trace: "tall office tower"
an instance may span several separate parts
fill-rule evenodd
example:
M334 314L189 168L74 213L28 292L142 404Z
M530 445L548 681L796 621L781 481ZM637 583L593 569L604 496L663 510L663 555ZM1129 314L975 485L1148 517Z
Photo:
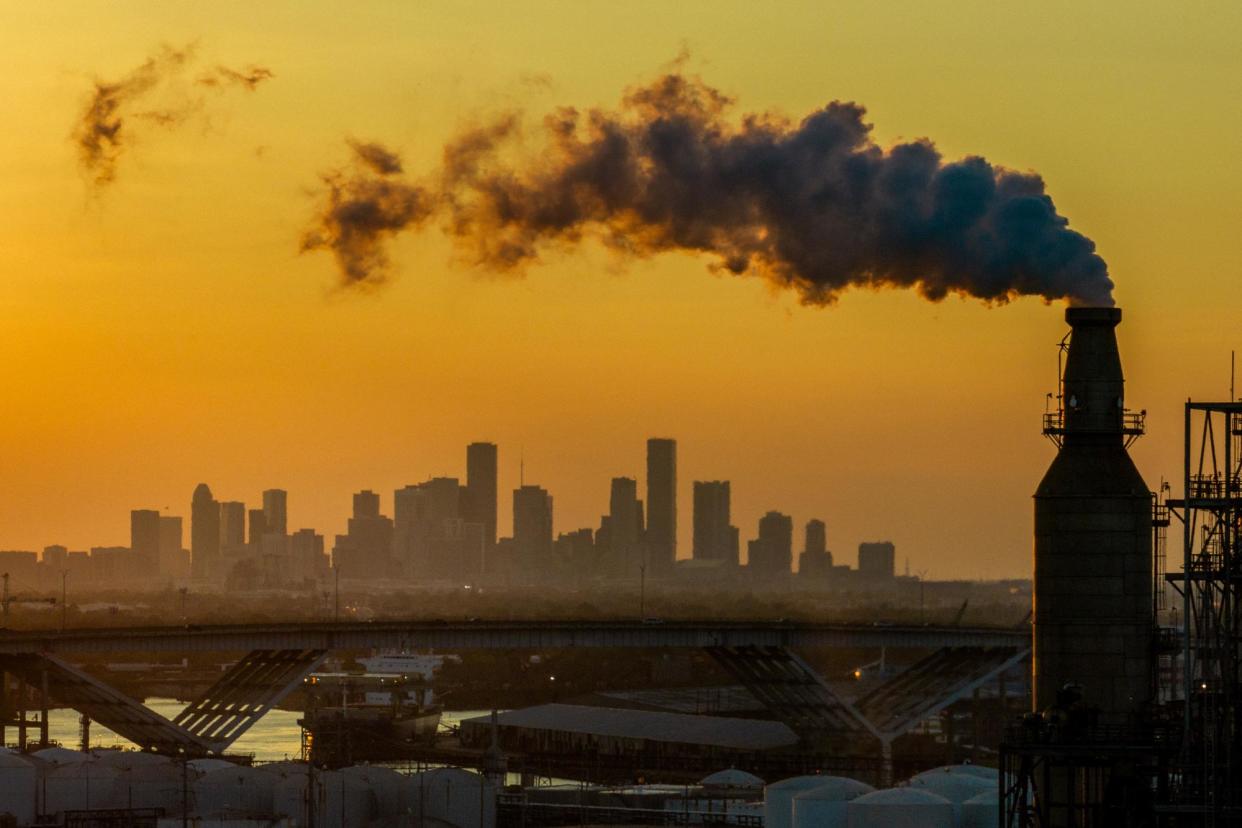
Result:
M188 558L184 549L182 517L177 516L161 516L159 520L159 571L164 575L177 579L183 579L189 576Z
M45 546L40 557L40 561L44 566L45 570L51 573L60 573L66 570L68 566L69 549L62 545L50 545Z
M138 564L146 574L155 575L159 570L159 541L160 531L159 526L160 516L158 510L131 510L131 535L130 548Z
M497 535L498 484L498 450L494 443L476 442L467 446L467 477L461 505L461 518L468 523L476 523L483 526L483 536L485 547L495 546Z
M826 527L823 521L816 519L811 519L805 526L805 542L804 551L800 554L798 572L800 577L824 578L830 576L833 564L833 558L826 545Z
M353 495L353 515L348 522L347 535L337 535L333 553L333 564L339 568L344 576L353 579L378 579L391 577L394 569L392 558L393 520L379 513L379 495L369 490Z
M266 524L266 533L283 535L287 534L287 491L278 489L269 489L262 492L262 501Z
M245 504L237 501L220 502L220 533L222 550L237 550L246 544L245 522L246 514Z
M324 552L325 546L324 537L311 529L305 528L292 533L289 540L289 551L293 570L288 575L288 579L299 581L324 579L328 572L328 559Z
M262 538L267 532L266 516L262 509L252 509L248 511L249 517L249 530L247 538L248 544L252 550L257 552L262 546Z
M647 496L646 545L649 562L654 572L663 573L670 571L676 558L676 441L672 439L652 438L647 441Z
M513 570L521 581L539 581L541 574L536 570L540 565L546 563L551 554L553 538L553 498L544 488L532 485L524 485L513 491Z
M895 574L895 547L893 543L886 541L880 542L860 543L858 557L858 571L861 576L875 578L892 578Z
M646 556L643 541L643 526L642 503L637 497L637 483L633 478L612 478L610 493L610 510L606 521L600 528L605 544L601 549L602 558L600 562L603 573L611 577L636 578L640 577L640 567L646 566Z
M748 569L755 574L772 577L789 574L792 566L792 550L793 522L791 517L775 511L769 511L759 520L759 537L748 545Z
M191 572L193 580L202 581L222 577L224 573L218 572L221 543L220 532L220 511L219 504L212 496L209 487L204 483L199 483L194 492L191 505Z
M726 481L695 481L693 491L693 557L697 560L714 560L735 566L739 564L738 530L730 524L730 483Z
M380 517L380 510L379 495L371 490L364 490L353 495L353 518L359 518ZM269 531L274 531L273 527L269 527Z
M406 575L422 579L457 579L465 575L467 570L476 568L477 555L472 555L470 567L463 559L459 541L461 536L461 513L463 489L456 478L435 478L419 484L404 487L394 493L394 557Z

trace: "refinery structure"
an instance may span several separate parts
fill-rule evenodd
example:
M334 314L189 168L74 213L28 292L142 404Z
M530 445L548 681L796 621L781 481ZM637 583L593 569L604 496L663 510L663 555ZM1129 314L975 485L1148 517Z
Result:
M192 818L202 824L330 824L419 825L431 819L430 802L454 802L433 817L444 824L720 824L796 828L819 826L992 826L1007 828L1078 828L1242 825L1242 608L1238 551L1242 517L1242 402L1186 402L1181 497L1176 483L1153 490L1127 452L1145 428L1145 413L1126 408L1116 308L1070 307L1055 407L1044 414L1043 431L1058 451L1035 492L1033 605L1029 629L749 622L684 621L645 617L623 622L402 622L197 626L24 633L8 630L0 638L5 700L0 736L17 734L17 745L0 758L0 796L18 824L171 824ZM321 755L257 770L232 763L227 751L240 735L306 681L336 681L365 697L373 688L344 673L316 672L333 651L555 651L575 648L616 652L667 650L705 654L731 681L726 702L701 710L676 692L570 698L463 719L449 742L424 734L408 748L369 756L370 735L328 752L321 727ZM72 664L74 652L249 652L174 719L166 719ZM88 730L77 753L48 745L49 697L137 743L149 759L90 751ZM879 678L851 690L826 679L797 650L878 652ZM409 721L439 720L439 708L396 673L381 681L399 681ZM334 689L319 717L338 726L361 710ZM139 815L132 781L147 776L158 782ZM247 798L248 815L217 789L225 779ZM358 762L407 759L402 776ZM1166 547L1170 533L1182 540L1180 566L1169 566ZM914 654L895 670L884 661L901 651ZM573 781L534 786L536 778Z

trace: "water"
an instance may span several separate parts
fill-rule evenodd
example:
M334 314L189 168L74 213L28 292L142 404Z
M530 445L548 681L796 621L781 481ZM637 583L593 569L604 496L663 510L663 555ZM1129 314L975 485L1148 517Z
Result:
M301 758L301 729L297 722L302 713L274 708L266 714L228 749L230 753L252 754L258 763ZM49 738L65 747L78 749L80 740L79 714L71 709L54 709L49 712ZM91 745L95 747L119 746L134 747L132 743L97 722L91 722ZM145 703L148 708L171 720L186 707L188 703L166 698L151 698ZM445 711L442 715L441 726L455 726L463 719L487 715L490 711L477 710L473 711ZM10 734L16 736L15 730L10 729Z

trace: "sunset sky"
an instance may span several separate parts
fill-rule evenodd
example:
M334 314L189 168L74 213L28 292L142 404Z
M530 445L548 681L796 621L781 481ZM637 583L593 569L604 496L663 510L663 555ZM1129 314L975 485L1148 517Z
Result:
M657 77L684 51L682 69L734 97L736 112L780 112L796 120L836 99L861 103L879 144L929 137L949 160L971 155L1043 177L1058 209L1107 259L1125 317L1119 331L1131 407L1148 409L1149 433L1133 450L1149 485L1180 475L1182 401L1226 397L1242 302L1242 158L1235 149L1242 126L1242 5L1234 3L652 3L2 2L0 97L10 116L0 135L0 379L0 550L126 544L131 507L187 515L193 486L205 480L217 498L257 504L262 488L287 488L291 526L342 533L353 491L375 489L390 515L392 489L439 475L464 476L465 443L486 439L500 444L502 533L523 454L527 479L553 492L556 532L598 525L612 476L643 477L647 436L678 439L680 557L690 555L691 481L729 478L743 543L769 508L792 514L797 526L821 517L837 562L854 563L859 541L893 539L899 565L935 578L1028 576L1033 492L1054 450L1038 431L1046 393L1054 390L1064 306L1026 298L998 308L955 296L934 304L909 291L849 291L832 307L807 307L758 278L713 274L706 257L678 252L622 262L594 241L549 251L520 278L474 268L435 227L399 235L388 248L392 277L380 290L340 291L332 255L298 250L320 198L320 175L348 162L347 138L383 143L414 173L434 166L447 139L503 110L614 107L628 89ZM90 185L72 137L97 81L121 80L165 45L194 51L186 77L158 94L189 107L177 128L137 122L108 186ZM253 90L195 85L202 72L256 64L274 73Z

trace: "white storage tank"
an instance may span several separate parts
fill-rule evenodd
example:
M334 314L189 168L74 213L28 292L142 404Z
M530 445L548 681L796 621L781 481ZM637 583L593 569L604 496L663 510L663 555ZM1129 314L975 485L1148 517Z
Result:
M961 806L960 828L993 828L1000 823L1000 807L999 798L996 792L979 794L965 801Z
M911 779L908 783L910 787L927 789L955 803L961 803L981 793L990 792L995 793L998 787L996 780L989 781L969 773L937 771L925 773Z
M93 761L82 761L48 767L43 784L44 794L44 813L58 815L67 810L111 809L124 807L124 802L118 797L117 783L120 772L113 768L101 765Z
M192 783L196 811L207 815L237 812L260 814L272 813L274 792L279 777L248 766L229 764L205 773Z
M824 783L812 789L796 794L792 800L792 828L844 828L847 824L847 803L874 790L870 785L847 777L823 776Z
M181 766L167 762L163 763L145 763L120 770L117 782L117 797L125 808L162 808L166 813L181 812L183 800L188 797L190 790L189 782L196 774L189 773L183 777Z
M407 779L401 774L390 768L381 766L361 765L342 769L341 773L350 775L367 784L374 795L378 818L398 816L407 813Z
M57 746L53 746L33 752L33 756L53 766L94 761L95 757L90 754Z
M943 797L924 789L907 787L880 790L863 795L847 804L847 828L954 828L954 805Z
M313 822L317 825L365 826L376 817L375 797L369 785L357 777L339 772L315 770L313 774L314 794L313 802L308 802L307 792L310 780L305 771L300 775L289 773L277 779L274 790L272 808L277 815L289 817L297 824L306 825L312 822L308 804L314 808Z
M478 774L455 768L441 768L410 776L407 785L407 801L416 822L421 819L436 819L461 828L494 828L496 820L496 794L492 784Z
M766 786L764 790L764 828L792 828L793 797L813 789L836 777L829 777L818 775L807 775L788 778Z
M760 791L764 785L764 780L750 773L736 769L726 769L714 773L702 779L699 784L703 787L711 789L715 792L720 791L733 791L737 792Z
M6 752L0 754L0 814L8 814L15 818L18 825L23 826L31 824L34 820L36 812L37 783L38 771L34 764L16 753Z
M960 764L940 766L920 773L911 778L943 773L971 775L997 784L1000 778L998 769L979 765L964 763Z

